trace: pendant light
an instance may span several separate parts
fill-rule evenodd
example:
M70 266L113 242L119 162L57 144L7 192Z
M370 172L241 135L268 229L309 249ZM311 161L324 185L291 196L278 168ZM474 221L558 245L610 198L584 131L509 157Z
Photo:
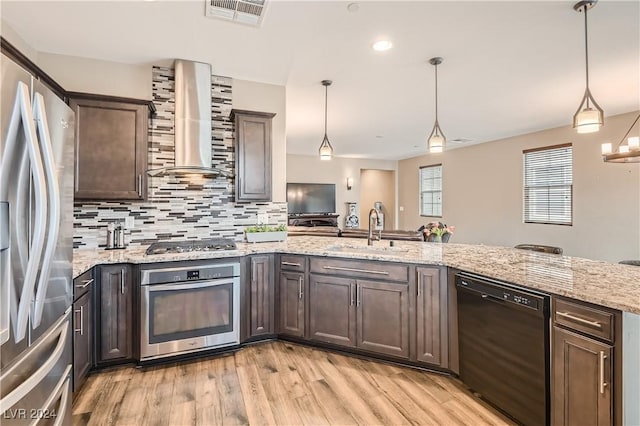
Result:
M325 120L324 118L325 129L324 138L320 146L319 150L320 160L331 160L333 155L333 148L329 141L327 134L327 98L328 86L332 85L332 80L324 80L320 83L325 87Z
M589 87L588 48L588 42L587 11L596 5L597 0L581 0L573 6L574 10L584 12L584 18L585 22L584 26L585 34L585 59L586 81L586 87L584 95L580 104L573 118L573 127L580 133L588 133L597 132L604 123L603 115L603 111L596 102L591 93Z
M429 60L429 63L435 67L435 121L434 126L430 135L428 139L428 147L430 153L438 153L443 152L446 141L446 139L439 125L438 120L438 78L437 69L438 65L443 62L443 58L439 57L434 57Z
M640 119L640 115L638 115L631 125L629 129L618 144L617 152L612 152L612 143L606 143L602 144L602 154L604 162L627 163L633 162L636 163L640 162L640 127L636 136L629 137L624 145L624 142Z

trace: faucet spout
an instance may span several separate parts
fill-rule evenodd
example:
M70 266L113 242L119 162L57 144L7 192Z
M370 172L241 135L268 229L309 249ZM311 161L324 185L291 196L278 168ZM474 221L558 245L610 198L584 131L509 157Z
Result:
M368 237L367 242L368 246L372 246L373 244L373 238L374 240L372 229L372 219L375 218L375 224L377 225L379 220L379 216L377 210L375 209L371 209L369 213L368 228ZM379 239L379 237L375 239Z

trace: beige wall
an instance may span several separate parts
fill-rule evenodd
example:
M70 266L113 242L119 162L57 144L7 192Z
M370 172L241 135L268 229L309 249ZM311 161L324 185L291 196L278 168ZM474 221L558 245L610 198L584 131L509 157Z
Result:
M336 157L329 161L321 161L318 156L287 155L286 182L317 183L336 183L336 209L339 216L340 226L344 228L344 221L347 211L346 202L354 201L358 203L358 208L360 212L360 195L361 191L360 174L360 169L397 170L397 161L360 159ZM353 177L353 186L351 191L346 188L347 177Z
M395 171L368 169L361 169L360 174L360 184L361 188L360 195L360 227L366 227L368 218L367 214L377 201L383 202L382 211L384 215L384 229L395 229L395 213L396 197L395 193L396 186Z
M400 228L412 229L433 219L419 216L418 205L419 196L418 171L419 166L443 163L443 222L457 227L452 242L471 243L511 246L520 243L537 243L562 247L567 255L612 261L640 258L640 164L619 164L603 163L600 154L600 143L613 141L615 146L629 128L637 113L629 113L606 118L604 127L598 133L578 135L570 126L562 127L448 151L438 155L427 155L400 161L398 174L399 204L405 210L399 213ZM559 144L569 142L573 143L573 226L524 224L522 218L522 150Z
M233 79L233 108L238 109L275 113L272 124L272 202L286 202L286 178L287 166L286 143L286 88L283 86Z
M63 87L69 91L84 92L149 100L152 99L152 64L129 64L79 57L39 52L38 57L38 65Z

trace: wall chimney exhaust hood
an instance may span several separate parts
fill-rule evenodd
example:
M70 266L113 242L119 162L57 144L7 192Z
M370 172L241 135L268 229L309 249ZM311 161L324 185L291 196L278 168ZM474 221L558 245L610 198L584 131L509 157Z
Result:
M198 174L208 176L232 176L229 172L212 167L212 146L211 76L212 72L210 64L183 60L174 60L175 74L175 122L174 126L175 144L175 166L149 170L147 174L151 176L162 176L184 174Z

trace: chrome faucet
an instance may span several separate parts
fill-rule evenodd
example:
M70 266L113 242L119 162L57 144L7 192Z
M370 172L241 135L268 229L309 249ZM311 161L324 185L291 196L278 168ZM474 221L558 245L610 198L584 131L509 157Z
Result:
M368 234L367 244L370 246L373 245L373 240L380 240L380 234L379 232L376 238L374 238L372 230L372 219L374 215L375 217L375 223L377 227L377 225L379 221L379 217L378 213L376 209L371 209L369 213Z

